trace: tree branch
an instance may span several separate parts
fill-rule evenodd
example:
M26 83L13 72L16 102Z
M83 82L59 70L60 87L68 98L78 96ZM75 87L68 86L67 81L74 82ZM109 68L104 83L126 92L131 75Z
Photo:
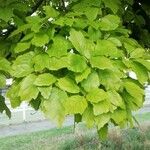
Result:
M64 11L66 11L65 1L64 0L60 0L62 1L62 6Z
M38 0L36 4L30 8L32 9L26 13L26 16L29 16L33 14L40 6L43 2L45 0Z

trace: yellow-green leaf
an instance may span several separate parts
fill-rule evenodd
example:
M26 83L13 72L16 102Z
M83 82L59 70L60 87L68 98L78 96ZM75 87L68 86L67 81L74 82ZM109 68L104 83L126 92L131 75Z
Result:
M67 99L66 100L64 104L65 110L67 115L68 114L79 114L77 113L82 114L84 112L87 106L87 102L85 98L83 96L75 95L76 96L72 96Z
M34 83L34 85L39 86L49 86L55 82L56 80L56 76L55 78L52 74L48 73L43 73L45 74L40 74L36 79Z
M58 79L58 85L61 89L70 93L79 93L80 90L78 86L75 82L75 81L68 77L66 77Z

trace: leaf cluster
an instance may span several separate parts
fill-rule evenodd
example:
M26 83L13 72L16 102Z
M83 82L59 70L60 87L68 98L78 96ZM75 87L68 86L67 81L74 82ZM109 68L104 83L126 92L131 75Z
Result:
M26 13L21 14L23 19L19 18L14 12L19 7L12 8L6 20L5 16L0 16L1 20L5 22L12 19L13 26L18 28L9 34L9 30L3 33L1 40L0 65L0 86L5 87L5 79L8 75L13 78L13 83L7 93L9 99L13 108L18 107L23 101L27 101L36 110L40 109L47 117L56 121L60 127L67 115L74 115L77 122L81 121L85 122L88 127L92 127L96 126L101 138L105 138L107 134L108 126L110 122L117 126L124 127L128 124L133 127L132 111L137 110L142 107L144 100L144 86L149 80L150 63L143 45L139 44L136 39L128 28L124 26L128 18L124 19L124 15L132 4L134 4L133 0L127 1L113 0L80 0L60 1L39 1L33 7L25 2L20 6L28 6L25 10ZM36 12L29 16L26 9L34 9ZM0 10L4 10L5 6L11 5L9 1L6 1ZM130 72L135 72L136 80L130 76ZM18 2L15 0L11 2ZM23 12L24 9L19 10Z

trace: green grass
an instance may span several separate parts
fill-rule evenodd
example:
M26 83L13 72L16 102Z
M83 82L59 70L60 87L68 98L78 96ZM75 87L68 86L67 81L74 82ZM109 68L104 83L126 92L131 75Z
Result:
M89 130L82 124L77 126L75 133L74 134L74 130L72 126L59 129L53 129L45 131L36 132L27 134L14 136L10 137L0 138L0 150L100 150L149 150L150 148L150 123L149 126L142 126L139 130L138 128L122 130L116 129L112 129L110 130L108 139L106 141L102 141L100 142L97 135L95 130ZM136 119L140 122L146 121L150 120L150 113L144 113L146 114L135 115Z
M47 131L43 131L39 132L16 136L9 137L3 138L0 139L0 150L149 150L150 148L150 126L142 127L142 129L135 128L131 129L122 130L116 129L111 129L109 133L108 139L106 141L102 141L100 142L96 133L95 130L89 130L82 125L78 125L80 126L77 126L76 132L74 133L73 127L67 127L60 129L52 129Z
M59 137L60 138L64 136L65 135L66 137L68 133L69 134L73 132L73 128L71 127L65 127L61 129L52 129L47 131L43 131L31 133L22 135L12 136L13 137L0 138L0 150L48 150L50 149L55 150L55 148L54 147Z
M146 121L150 121L150 112L146 113L140 114L137 114L135 115L136 119L140 122Z

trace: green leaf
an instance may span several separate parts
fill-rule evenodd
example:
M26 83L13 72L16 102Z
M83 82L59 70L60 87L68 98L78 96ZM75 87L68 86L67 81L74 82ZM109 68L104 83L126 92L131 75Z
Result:
M6 97L10 100L11 106L12 108L16 108L16 107L20 106L21 102L20 98L18 94L18 92L20 89L20 84L18 82L14 82L8 90L6 94Z
M88 66L82 73L78 73L75 75L75 79L77 83L78 83L82 81L87 78L90 73L91 73L91 70Z
M124 46L127 52L128 54L129 52L129 54L133 51L139 46L137 41L133 39L129 38L123 38L121 39Z
M150 61L149 60L137 59L135 61L141 64L147 68L148 70L149 72L150 70Z
M56 82L56 78L51 74L49 73L46 73L42 74L38 75L38 76L35 81L34 84L34 85L39 86L49 86L55 82Z
M97 7L98 6L99 7L101 3L101 0L93 0L95 1L91 0L82 0L82 2L86 5L92 6L96 6Z
M144 55L145 51L143 48L137 48L130 53L130 58L140 58L141 56L141 59Z
M10 6L9 8L9 4L8 7L1 7L0 12L0 19L4 20L6 22L10 21L13 16L14 16L13 11L13 10Z
M43 100L41 108L42 108L42 110L46 116L47 117L57 122L57 124L59 127L62 126L63 121L64 123L65 115L65 109L63 105L66 101L67 97L67 94L63 91L57 88L53 88L51 92L51 94L48 100Z
M110 37L106 40L108 40L115 44L115 46L120 47L122 46L122 44L120 40L116 37Z
M82 116L82 121L85 122L88 128L92 128L94 125L95 120L94 122L94 117L95 117L93 113L93 109L91 105L89 105L85 110Z
M108 125L106 124L105 126L98 130L98 133L100 140L104 140L107 139L108 131Z
M107 92L108 96L108 99L113 105L118 106L123 109L125 109L125 107L126 109L125 104L122 98L119 94L120 93L118 93L114 90L110 91Z
M9 72L11 70L10 65L10 63L7 59L0 57L0 70L2 71Z
M38 87L38 89L43 97L45 98L43 99L48 99L51 93L52 87L53 86L48 86L50 87Z
M98 103L104 100L105 99L107 99L107 94L104 90L97 88L90 90L86 97L88 101L95 103Z
M31 15L31 16L26 17L26 22L27 20L28 24L31 24L31 31L36 32L34 33L38 33L39 32L41 27L43 26L41 25L44 19L37 15L35 16Z
M107 58L103 56L97 56L95 57L91 57L91 58L90 62L93 68L96 67L94 68L105 69L113 69L113 65L110 59Z
M62 16L53 21L54 24L62 26L66 25L67 26L72 26L74 21L74 18L71 18L67 17L67 13L66 16Z
M0 88L4 88L6 85L6 77L2 74L0 74Z
M110 111L111 104L108 100L104 100L96 104L93 104L93 109L94 115L98 116L99 115L106 113Z
M34 71L32 59L34 55L34 53L32 52L28 52L30 53L27 53L23 55L18 56L14 62L13 61L12 70L11 74L13 75L13 76L18 78L27 76L28 75Z
M100 83L105 86L105 87L108 91L109 89L118 90L120 87L122 83L119 77L121 76L119 76L114 72L110 70L106 69L105 70L101 70L99 71L99 75Z
M90 57L90 52L88 48L87 49L87 45L89 48L89 44L88 44L86 39L84 37L83 33L81 31L77 31L73 29L70 31L70 35L69 39L77 51L84 56L88 58Z
M68 60L68 69L74 72L83 72L86 68L87 66L85 58L77 54L70 54Z
M133 111L135 111L136 109L136 111L141 107L143 106L144 98L145 97L134 97L130 95L127 91L123 91L122 96L124 100L127 104L129 108Z
M81 86L85 89L84 90L88 92L94 88L98 88L100 84L99 78L97 73L98 72L94 71L92 72L88 75L87 79L85 79L81 82Z
M136 84L132 82L128 81L124 83L124 86L127 92L132 96L136 98L136 97L140 97L138 98L143 97L144 93L144 90L140 88L137 84Z
M120 18L119 17L115 15L109 15L111 14L108 15L103 17L100 21L99 25L101 30L104 31L108 31L115 30L117 27L118 29L118 27L120 23Z
M75 95L76 96L72 96L65 100L67 101L64 103L65 111L66 109L66 114L79 114L77 113L82 114L84 112L87 106L87 102L85 98L83 96Z
M84 51L85 45L85 40L84 36L81 31L77 31L73 29L70 31L70 35L69 39L73 45L76 49L78 51L81 53L82 53L83 49Z
M99 12L99 8L93 7L86 7L84 10L84 12L87 17L90 21L92 21L96 19Z
M148 76L148 72L146 68L141 64L137 62L133 61L131 63L131 67L132 69L136 74L139 81L139 82L143 84L147 82L149 78Z
M80 123L82 120L82 115L80 114L75 114L74 117L74 122L76 123Z
M49 54L43 53L36 55L33 59L34 67L35 71L41 71L46 68L49 68L49 59L50 59L48 55Z
M18 28L11 33L9 37L12 37L20 33L21 33L26 30L30 28L31 28L31 24L25 24L18 27Z
M25 43L18 43L15 48L15 50L14 48L15 53L19 53L24 51L30 48L31 43L29 42Z
M104 114L103 114L95 117L95 122L98 128L98 130L102 128L103 126L104 128L104 124L105 125L109 122L110 118L110 114L108 113Z
M39 91L37 87L33 84L35 81L37 77L36 75L32 74L29 75L23 79L21 83L20 84L20 89L18 94L20 97L22 101L31 101L32 99L36 99L39 93Z
M32 44L38 47L42 47L43 46L49 42L49 36L45 33L46 34L42 33L39 33L35 34L35 35L31 41Z
M29 40L31 40L33 38L34 34L33 32L30 33L25 35L21 40L21 42L27 42L27 40L30 44Z
M67 68L68 66L68 57L64 57L58 58L53 57L49 58L49 64L48 69L51 70L58 70L63 68Z
M77 84L74 82L75 81L70 78L66 76L66 77L58 79L58 85L61 89L70 93L79 93L80 91L79 86L78 88Z
M54 18L58 16L59 14L60 13L53 8L54 7L48 6L44 6L43 8L45 12L47 18L48 17L51 18L49 17L54 17Z
M32 108L35 108L33 109L37 111L38 109L39 111L39 109L41 105L41 97L39 97L39 98L31 100L29 103Z
M90 26L88 29L88 34L90 39L94 41L97 41L101 36L101 32L100 31L95 29Z
M0 95L0 113L3 113L5 111L7 116L10 118L11 118L11 113L9 109L5 103L5 98L4 97Z
M114 14L116 14L119 8L121 3L120 0L112 0L114 1L108 0L103 0L104 3L106 7L110 8Z
M92 56L109 56L113 58L116 57L114 58L121 56L121 54L120 56L121 51L117 49L116 45L112 42L108 40L98 40L96 46L95 47L95 51L93 51Z
M118 124L119 124L127 118L127 114L126 110L119 109L115 110L111 115L111 118Z
M53 43L51 47L49 47L47 51L46 51L51 58L53 56L59 58L63 56L67 55L67 51L69 48L69 43L64 37L60 36L57 36L53 38Z

